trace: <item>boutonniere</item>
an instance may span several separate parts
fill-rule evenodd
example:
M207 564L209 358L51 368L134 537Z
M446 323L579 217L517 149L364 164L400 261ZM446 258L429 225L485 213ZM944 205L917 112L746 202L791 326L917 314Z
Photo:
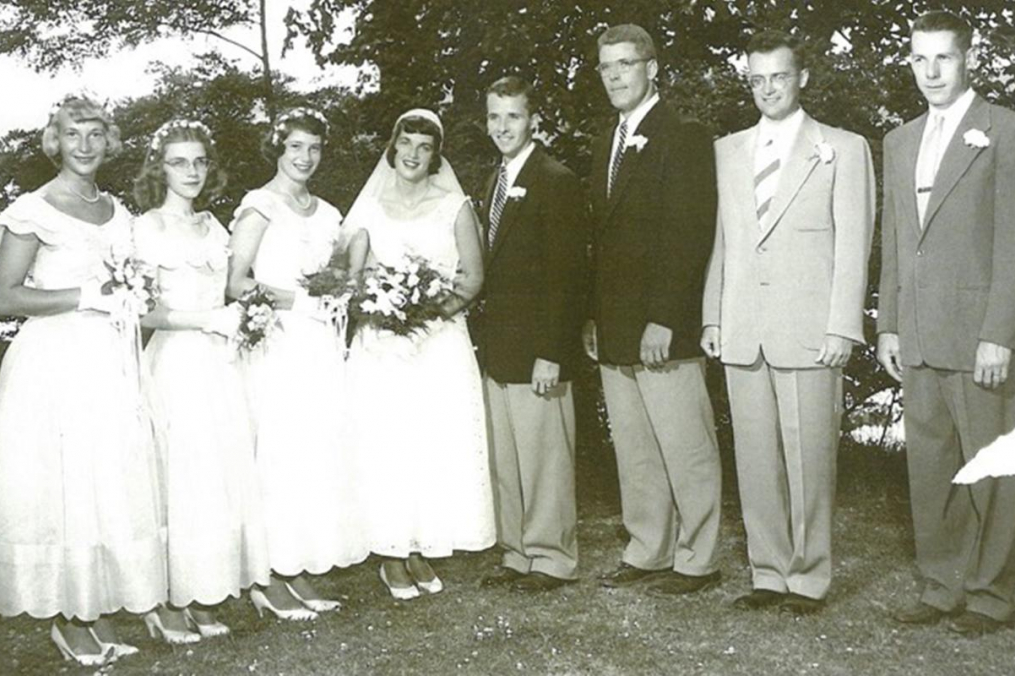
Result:
M974 128L966 131L963 136L963 139L966 145L975 148L982 149L988 147L990 144L990 139L983 131Z
M825 164L831 163L835 158L835 150L829 143L822 141L815 144L815 157Z
M506 194L507 199L516 200L520 200L524 198L527 193L527 188L520 186L513 186L509 188Z
M641 152L649 140L644 136L636 134L627 139L626 144L626 148L634 147L639 152Z

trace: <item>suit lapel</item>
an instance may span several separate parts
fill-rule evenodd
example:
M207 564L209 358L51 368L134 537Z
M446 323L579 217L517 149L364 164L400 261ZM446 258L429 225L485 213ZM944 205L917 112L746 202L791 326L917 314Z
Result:
M732 183L733 194L738 195L737 203L743 205L744 211L749 215L748 222L757 227L757 208L754 190L754 169L758 132L757 125L742 135L730 150L730 157L728 161Z
M591 194L591 199L593 207L593 213L599 216L597 224L602 225L606 223L606 190L612 140L616 125L616 121L609 133L598 137L593 148L593 164L591 170L590 183L592 187Z
M484 251L487 247L489 231L489 217L492 206L492 202L497 181L500 163L497 164L486 183L484 190L485 197L482 204L481 217L481 222L483 227L484 243Z
M929 228L934 216L943 202L967 170L975 158L982 152L983 148L969 146L965 143L964 134L971 129L978 129L986 134L990 130L991 122L989 107L982 99L976 97L954 133L942 158L926 210L923 231L924 236Z
M518 199L506 199L497 230L496 237L489 255L489 261L494 260L501 249L512 228L525 204L532 199L530 192L535 189L533 177L537 174L542 162L542 151L540 146L536 145L514 182L512 189L519 188L526 190L526 196Z
M904 159L902 170L904 174L901 181L903 192L902 198L905 205L905 213L909 214L908 219L919 235L921 230L916 194L916 168L921 140L929 116L925 113L921 118L917 118L910 126L904 129L905 134L901 141L901 154Z
M816 145L824 141L820 128L813 119L805 115L787 160L786 166L779 177L779 181L771 206L771 217L766 228L761 235L759 241L763 241L773 230L820 160Z
M642 120L637 128L627 136L629 141L636 136L642 136L646 138L647 142L642 150L638 150L633 146L626 148L624 154L613 189L610 194L607 204L607 220L616 208L625 192L636 168L645 154L649 152L648 146L652 144L655 132L664 114L664 104L660 99ZM612 134L610 140L612 150Z

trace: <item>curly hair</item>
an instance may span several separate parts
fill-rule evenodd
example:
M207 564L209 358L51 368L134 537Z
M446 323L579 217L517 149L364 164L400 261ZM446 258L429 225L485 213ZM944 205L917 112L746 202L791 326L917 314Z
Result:
M261 143L261 154L268 161L274 163L284 154L286 141L291 133L297 130L320 137L322 144L326 144L329 131L329 125L324 115L315 109L307 107L298 107L289 110L277 117Z
M745 50L747 55L759 53L768 54L782 48L786 48L791 51L795 66L799 70L807 70L807 60L804 46L801 40L795 36L783 31L771 29L766 29L755 34L750 40Z
M434 153L429 163L428 172L431 176L438 172L441 166L441 152L443 140L443 135L440 128L431 121L423 117L411 116L400 119L395 125L385 151L385 157L389 166L394 168L394 161L396 153L396 143L401 133L430 135L434 140Z
M176 142L197 142L201 143L210 162L209 172L201 192L195 200L195 208L201 209L207 206L222 193L227 181L225 172L220 168L214 143L203 124L197 123L189 123L183 120L174 120L161 127L154 135L139 175L134 179L133 195L138 206L144 210L160 207L165 201L167 190L166 177L164 164L166 146Z
M106 107L88 95L83 93L68 95L54 105L50 112L47 124L42 133L41 144L43 152L55 166L60 167L62 162L59 137L62 130L63 118L61 113L75 123L90 121L98 121L103 124L106 141L106 149L103 163L119 154L122 149L120 129L114 122L111 114Z
M645 29L635 24L621 24L610 27L597 38L597 45L600 50L605 46L614 44L629 43L633 44L639 57L645 59L656 59L656 50L653 39Z

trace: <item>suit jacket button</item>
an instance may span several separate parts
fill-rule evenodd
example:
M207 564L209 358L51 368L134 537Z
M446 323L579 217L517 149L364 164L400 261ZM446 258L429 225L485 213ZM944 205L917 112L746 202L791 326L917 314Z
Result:
M924 254L923 250L922 249L917 251L917 255L918 257L922 257Z

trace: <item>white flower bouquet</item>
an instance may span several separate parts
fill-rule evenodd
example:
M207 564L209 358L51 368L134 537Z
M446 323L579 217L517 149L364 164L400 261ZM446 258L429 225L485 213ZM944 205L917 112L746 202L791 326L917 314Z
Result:
M361 323L374 326L378 330L391 332L399 336L410 337L425 334L432 322L447 319L441 304L454 289L453 281L432 266L426 259L416 256L407 256L392 266L381 265L367 272L350 305L351 310Z

